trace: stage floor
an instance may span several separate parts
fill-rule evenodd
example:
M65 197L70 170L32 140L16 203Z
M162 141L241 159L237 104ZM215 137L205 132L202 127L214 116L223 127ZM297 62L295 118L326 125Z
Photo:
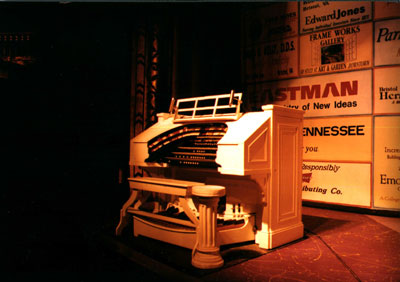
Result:
M303 207L303 221L305 228L305 234L303 238L291 243L272 250L261 250L252 242L245 244L230 246L220 249L226 264L222 268L213 270L202 270L196 269L190 265L191 254L190 250L173 246L149 239L143 238L134 238L128 235L117 238L106 232L98 238L99 242L111 250L127 258L140 268L147 269L150 279L158 277L170 280L233 281L400 281L400 218L376 216L355 213L308 207Z
M15 212L7 229L6 252L2 253L5 257L1 272L11 274L12 279L3 281L26 281L35 278L45 281L207 281L372 281L400 281L400 217L388 217L303 206L304 237L288 244L272 250L262 250L253 242L220 248L225 263L222 268L211 270L198 270L191 265L191 250L182 248L143 237L134 238L131 230L127 229L120 238L114 235L118 219L118 209L111 206L108 211L101 206L86 213L71 213L67 206L65 210L46 209L40 208Z

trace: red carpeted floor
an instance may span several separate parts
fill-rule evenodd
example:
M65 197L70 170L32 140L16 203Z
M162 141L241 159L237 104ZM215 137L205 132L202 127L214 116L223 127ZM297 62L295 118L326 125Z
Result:
M142 237L134 238L130 233L123 237L116 237L110 233L101 237L100 242L110 250L121 255L131 261L133 266L146 271L148 276L141 276L142 281L147 281L158 278L169 281L299 281L400 281L400 217L381 217L357 213L307 207L303 207L304 237L296 241L272 250L262 250L252 243L220 249L226 264L221 269L207 270L196 269L189 263L192 251Z
M305 228L305 238L293 244L281 247L266 254L239 264L208 275L202 279L209 281L400 281L400 233L381 224L369 216L360 214L313 208L303 207L303 221ZM394 223L400 225L400 218L394 218Z

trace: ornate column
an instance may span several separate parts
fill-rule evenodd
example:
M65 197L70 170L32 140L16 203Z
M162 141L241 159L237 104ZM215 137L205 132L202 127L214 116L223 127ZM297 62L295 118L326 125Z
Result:
M219 251L219 245L217 239L216 224L217 226L217 205L220 197L225 196L225 187L213 185L206 185L202 186L196 186L192 187L192 195L198 197L199 201L199 222L196 228L197 242L192 254L192 265L198 268L205 269L217 268L223 266L224 262Z

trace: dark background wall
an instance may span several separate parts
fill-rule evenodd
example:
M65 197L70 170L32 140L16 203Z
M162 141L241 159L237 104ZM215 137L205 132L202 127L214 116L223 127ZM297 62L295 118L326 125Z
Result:
M100 249L93 239L98 233L107 228L114 228L118 222L119 210L129 194L126 181L129 152L129 111L133 46L132 33L137 25L156 22L162 27L160 58L160 81L157 99L159 110L167 110L171 94L172 76L170 72L173 52L166 50L172 46L176 47L176 95L180 97L220 93L227 93L232 89L241 90L240 67L240 5L228 4L123 4L99 3L95 4L73 3L68 4L50 3L1 3L0 8L0 32L32 32L34 37L32 52L35 62L26 67L7 65L9 77L0 79L0 88L2 100L3 132L7 145L3 147L5 156L3 164L6 180L1 193L4 204L2 210L6 218L5 249L6 264L1 267L10 271L90 270L119 270L132 267ZM175 29L177 37L176 45L172 44Z

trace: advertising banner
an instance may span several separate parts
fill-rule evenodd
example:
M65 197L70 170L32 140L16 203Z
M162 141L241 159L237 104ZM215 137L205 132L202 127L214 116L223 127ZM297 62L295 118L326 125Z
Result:
M385 117L375 117L374 148L374 207L381 208L385 208L400 209L400 116L389 116Z
M374 43L375 57L374 55L375 62L375 66L387 65L400 64L400 19L391 20L381 21L375 22L375 34Z
M245 54L246 74L246 83L249 83L268 80L294 77L298 76L298 37L294 37L277 41L276 39L273 43L260 44L256 46L248 47Z
M302 196L303 200L321 201L322 202L337 204L343 204L370 207L371 199L371 164L357 163L340 163L318 162L303 162L303 175Z
M366 162L372 161L372 117L366 116L357 116L353 117L317 118L303 120L303 160L334 161L343 161Z
M377 114L400 114L400 66L396 67L376 68L374 70L374 113Z
M375 2L374 3L375 7L374 12L374 18L376 19L380 19L392 17L399 17L400 15L400 3L392 1L392 2L377 1Z
M244 17L244 25L246 37L246 46L262 43L274 39L296 36L298 33L298 3L295 1L291 2L271 3L262 7L247 10Z
M300 1L300 33L306 33L335 28L346 25L358 23L372 19L371 12L372 2L350 1L349 2L343 1Z
M285 80L248 85L247 90L250 107L255 110L260 110L261 105L270 104L276 104L298 109L305 111L305 117L317 117L328 116L349 115L372 114L372 70L364 70L347 73L341 73L319 76L313 76L295 79Z
M300 37L300 47L302 51L300 58L300 75L309 75L367 68L372 67L372 23L366 23L322 31L306 35Z

